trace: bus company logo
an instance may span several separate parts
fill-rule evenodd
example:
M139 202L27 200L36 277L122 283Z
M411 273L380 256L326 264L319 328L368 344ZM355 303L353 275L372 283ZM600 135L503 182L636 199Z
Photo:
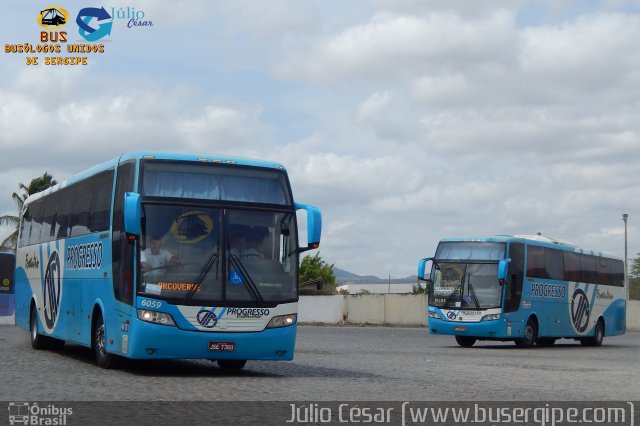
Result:
M596 292L596 298L599 300L613 300L614 298L613 294L610 293L609 290L602 291L601 292L599 288Z
M40 263L37 255L34 254L31 258L28 253L26 253L25 256L25 269L37 269L40 267Z
M48 262L43 283L43 302L45 321L48 329L50 330L54 327L58 313L61 293L60 260L57 251L54 251L51 255Z
M65 9L59 6L49 6L39 12L37 20L38 25L48 30L55 30L59 28L64 26L68 22L70 17L69 12Z
M461 312L459 311L450 311L452 310L448 311L446 315L448 319L453 320L455 320L459 314Z
M206 328L213 328L217 325L218 319L214 312L214 309L209 310L202 308L197 315L197 322L201 325Z
M79 27L79 33L86 41L93 42L99 40L111 34L113 23L113 17L103 8L88 7L80 10L75 21Z
M571 303L571 316L573 324L576 330L581 333L586 330L589 322L590 313L589 310L589 302L586 294L583 290L578 288L574 291Z
M233 315L239 319L260 319L264 317L269 316L271 310L260 308L227 308L227 315Z

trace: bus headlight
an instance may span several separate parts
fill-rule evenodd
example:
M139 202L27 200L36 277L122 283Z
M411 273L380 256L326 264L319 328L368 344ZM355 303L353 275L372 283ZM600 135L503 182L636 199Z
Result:
M297 314L287 314L289 315L276 316L271 319L268 324L266 328L276 328L290 326L296 324L297 320Z
M429 311L428 314L429 317L437 319L441 319L442 318L441 315L436 312Z
M500 314L489 314L484 316L483 316L481 320L482 321L496 320L500 319Z
M176 325L173 319L170 315L166 313L147 310L137 309L138 318L142 320L147 322L170 326L174 326Z

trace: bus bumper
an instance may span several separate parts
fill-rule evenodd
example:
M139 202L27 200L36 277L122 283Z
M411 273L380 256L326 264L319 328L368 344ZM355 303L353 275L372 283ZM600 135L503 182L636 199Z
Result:
M428 320L428 327L430 334L455 335L466 336L490 339L512 339L516 337L508 333L508 328L504 319L476 322L449 321L430 317Z
M170 359L255 360L293 360L295 343L297 325L279 328L266 329L262 331L237 333L189 331L170 326L166 326L139 321L134 321L131 326L127 337L121 336L121 342L128 341L119 348L109 348L111 352L134 359Z

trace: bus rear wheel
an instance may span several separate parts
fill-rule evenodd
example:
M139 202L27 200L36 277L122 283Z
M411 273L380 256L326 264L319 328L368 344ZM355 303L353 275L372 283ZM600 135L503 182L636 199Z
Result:
M523 348L531 348L535 343L537 339L537 332L538 334L537 324L534 319L531 318L527 321L524 332L524 337L515 340L516 346Z
M236 371L241 370L245 366L247 361L245 360L217 360L217 363L219 367L223 370L232 371Z
M599 319L594 329L594 335L590 337L580 339L581 344L584 346L595 346L593 347L601 346L603 342L604 334L605 330L603 320Z
M466 336L462 336L456 335L455 338L457 343L462 347L472 347L475 343L477 339L474 337Z

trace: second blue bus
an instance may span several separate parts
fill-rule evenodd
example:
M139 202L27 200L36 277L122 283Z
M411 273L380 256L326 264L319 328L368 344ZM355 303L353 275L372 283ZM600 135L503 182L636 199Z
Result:
M520 347L551 346L560 338L575 339L588 346L601 346L604 336L622 335L626 329L626 293L624 285L624 265L622 260L602 253L580 249L570 244L536 235L532 236L500 236L472 239L461 238L443 239L438 245L435 256L420 260L418 268L418 277L428 282L428 328L431 334L453 335L460 346L469 347L479 340L510 340ZM427 272L428 262L431 266Z

